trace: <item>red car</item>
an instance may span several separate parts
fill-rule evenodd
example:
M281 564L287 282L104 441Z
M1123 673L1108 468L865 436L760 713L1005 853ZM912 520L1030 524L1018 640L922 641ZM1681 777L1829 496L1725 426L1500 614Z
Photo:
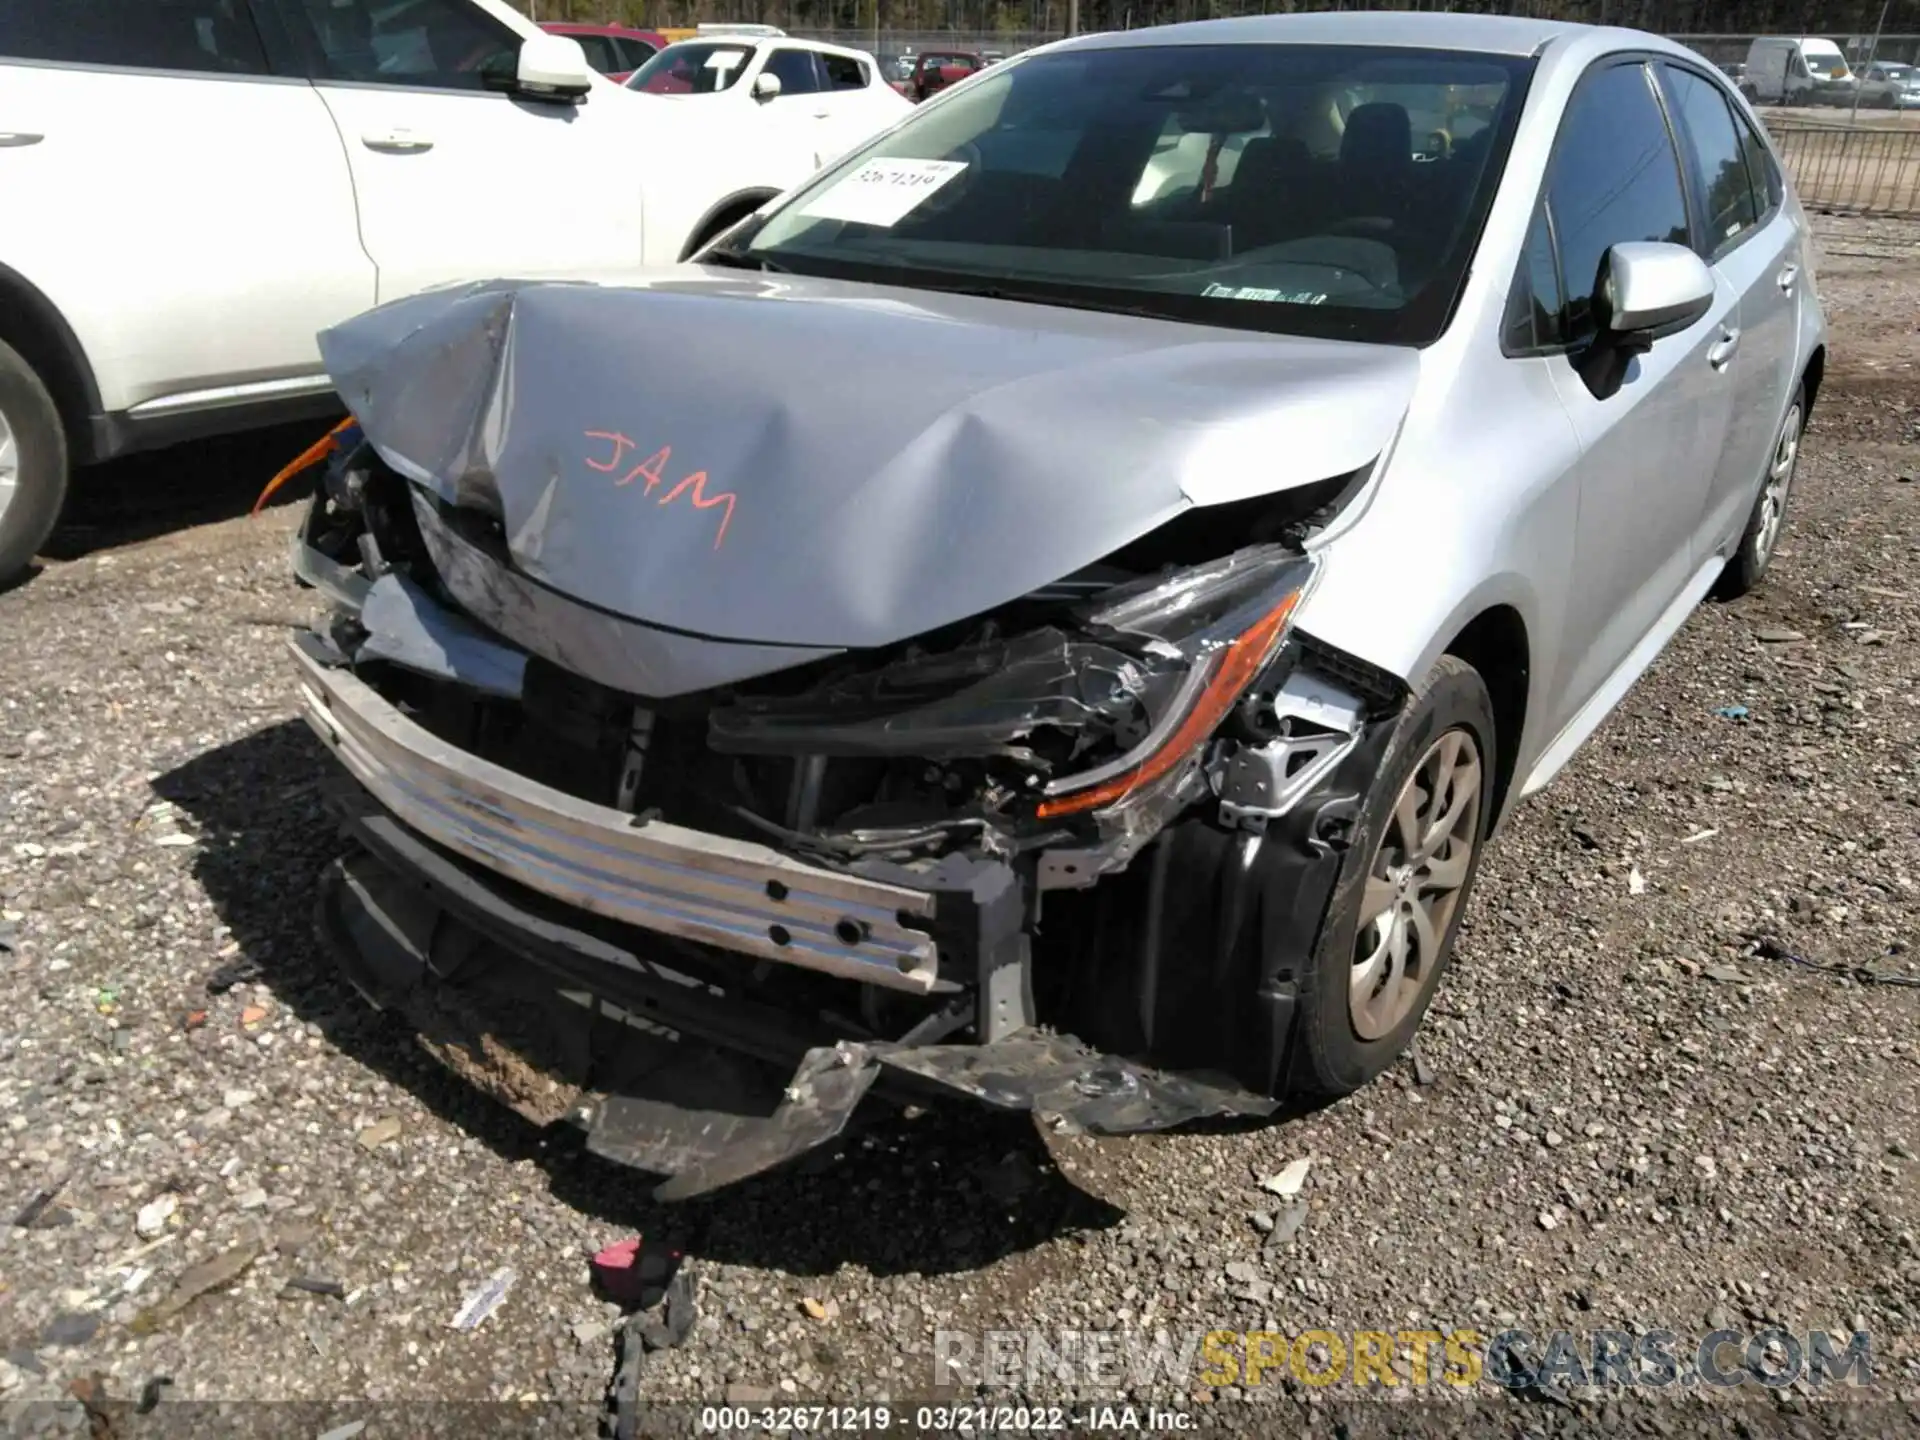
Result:
M909 78L892 83L892 88L917 103L987 66L981 55L969 52L939 50L922 53L917 59Z
M547 32L575 39L582 46L590 66L616 83L624 84L629 75L668 43L660 33L614 25L564 22L541 22L541 28Z

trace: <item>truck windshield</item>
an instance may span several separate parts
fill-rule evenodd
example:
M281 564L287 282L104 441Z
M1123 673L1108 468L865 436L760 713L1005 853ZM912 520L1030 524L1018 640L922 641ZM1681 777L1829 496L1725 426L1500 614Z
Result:
M1389 47L1241 45L1079 49L1005 62L827 170L718 256L725 263L994 295L1270 331L1425 344L1444 330L1497 181L1533 63L1525 58Z

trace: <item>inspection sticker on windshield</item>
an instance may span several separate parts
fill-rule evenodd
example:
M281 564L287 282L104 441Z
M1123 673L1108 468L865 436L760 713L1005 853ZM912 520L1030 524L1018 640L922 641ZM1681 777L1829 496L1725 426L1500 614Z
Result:
M1324 303L1328 297L1325 292L1307 291L1291 291L1277 288L1244 286L1238 287L1210 282L1202 293L1206 298L1222 298L1296 304L1315 305Z
M807 204L801 213L816 218L891 227L967 168L966 162L931 160L882 158L865 162Z

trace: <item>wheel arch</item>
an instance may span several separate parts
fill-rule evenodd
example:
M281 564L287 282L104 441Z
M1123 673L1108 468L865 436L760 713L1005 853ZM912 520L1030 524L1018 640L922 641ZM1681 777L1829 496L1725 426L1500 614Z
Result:
M79 464L97 458L92 420L103 411L97 379L80 341L57 307L38 287L10 267L0 263L0 340L18 352L40 377L55 401L63 426L72 463Z
M686 261L722 230L744 218L778 195L779 191L763 187L755 187L734 192L711 206L693 226L677 259Z
M1518 608L1499 602L1480 611L1455 634L1442 651L1471 665L1484 681L1492 701L1496 731L1496 752L1492 815L1487 826L1489 834L1505 816L1507 802L1521 751L1532 682L1530 644L1526 623Z
M1805 395L1805 411L1802 422L1811 417L1818 392L1823 379L1826 356L1826 345L1823 343L1816 345L1809 356L1802 374L1801 382Z

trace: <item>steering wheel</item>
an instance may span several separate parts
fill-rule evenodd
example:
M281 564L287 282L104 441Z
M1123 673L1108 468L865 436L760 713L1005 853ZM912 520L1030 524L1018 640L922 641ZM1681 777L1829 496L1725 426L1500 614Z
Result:
M1336 221L1323 232L1329 235L1354 238L1384 239L1392 234L1395 228L1395 223L1392 218L1384 216L1350 216Z

